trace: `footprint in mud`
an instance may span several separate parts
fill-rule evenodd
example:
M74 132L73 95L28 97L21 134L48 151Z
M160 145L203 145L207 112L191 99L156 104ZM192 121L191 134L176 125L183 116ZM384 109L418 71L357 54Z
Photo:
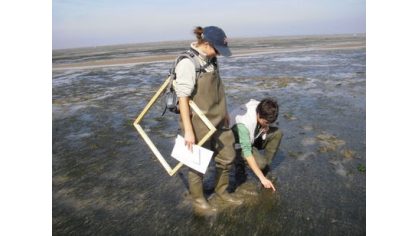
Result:
M313 131L313 126L309 125L305 125L301 127L304 129L302 130L307 131Z
M347 177L348 172L347 171L343 165L340 161L331 161L329 162L335 166L335 172L339 175L345 177Z
M298 152L288 151L288 156L293 157L291 158L296 158L304 153L300 151Z
M305 161L306 159L311 157L315 157L317 155L313 152L308 152L306 153L300 154L297 158L297 160L301 161Z
M336 169L337 170L335 170L338 175L345 177L347 176L347 172L344 167L340 162L339 164Z
M301 142L303 146L311 146L316 144L316 139L312 137L307 137L303 138Z

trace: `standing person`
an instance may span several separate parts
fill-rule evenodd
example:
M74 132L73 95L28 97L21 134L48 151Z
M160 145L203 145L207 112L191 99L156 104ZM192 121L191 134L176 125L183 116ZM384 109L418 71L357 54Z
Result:
M274 99L266 98L260 102L256 100L252 99L247 103L237 108L230 116L232 119L231 127L234 133L236 143L240 144L235 161L235 173L236 181L238 185L246 181L246 175L244 158L246 160L248 165L260 181L265 188L271 188L275 192L275 188L273 184L266 176L269 170L269 167L279 147L283 134L277 127L269 125L275 122L278 116L278 104ZM259 152L261 151L265 152L262 154Z
M216 167L216 180L215 193L218 198L224 201L234 204L242 204L241 200L235 198L226 191L229 183L229 171L235 157L234 142L234 137L232 131L224 128L228 128L229 124L224 87L219 75L219 71L217 61L217 55L230 56L231 54L224 31L220 27L210 26L208 27L196 27L194 31L197 41L192 43L188 52L192 58L185 58L179 61L175 69L176 77L174 85L176 93L179 99L179 106L181 121L181 126L184 132L185 144L192 151L192 145L195 144L204 137L208 130L204 123L200 120L199 116L191 112L189 105L190 100L194 101L214 126L218 129L203 146L214 151ZM203 174L200 173L190 168L188 175L189 188L192 198L194 210L214 213L216 209L210 205L204 196L203 189ZM195 68L198 62L200 69Z

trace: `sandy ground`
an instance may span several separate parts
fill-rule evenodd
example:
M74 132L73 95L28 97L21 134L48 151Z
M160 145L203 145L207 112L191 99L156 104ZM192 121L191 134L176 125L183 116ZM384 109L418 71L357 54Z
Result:
M171 54L154 56L131 57L129 58L106 59L102 60L96 60L85 62L76 63L54 64L52 66L53 71L61 70L76 69L88 69L104 67L117 66L129 66L133 65L150 63L161 62L165 62L172 61L176 57L176 53ZM232 49L233 57L238 57L247 56L255 54L285 53L290 52L300 52L318 50L333 50L340 49L344 50L349 49L354 49L366 47L364 42L352 42L350 43L340 43L310 47L304 46L300 47L284 48L275 48L253 49L242 49L238 50Z

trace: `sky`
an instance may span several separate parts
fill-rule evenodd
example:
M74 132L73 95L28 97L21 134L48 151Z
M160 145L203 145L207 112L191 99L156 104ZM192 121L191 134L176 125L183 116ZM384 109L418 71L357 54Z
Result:
M53 49L119 44L193 39L192 30L195 26L204 26L215 25L223 28L229 38L298 35L358 33L366 33L366 5L365 0L242 0L219 0L207 1L187 0L181 1L157 0L52 0L52 43Z
M366 33L366 13L365 0L259 0L233 0L229 1L223 0L204 1L186 0L178 2L166 0L90 0L52 0L52 43L53 49L133 43L193 39L192 30L195 26L204 26L215 25L224 29L228 37L250 37L319 34Z

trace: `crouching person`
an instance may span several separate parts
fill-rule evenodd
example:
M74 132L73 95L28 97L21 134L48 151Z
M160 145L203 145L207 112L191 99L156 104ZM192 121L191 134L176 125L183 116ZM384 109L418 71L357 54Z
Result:
M283 134L277 127L270 125L275 122L278 116L278 105L276 101L270 98L264 98L261 102L252 99L247 103L239 107L230 114L231 122L231 127L234 134L237 148L237 155L235 161L235 175L237 186L246 181L245 160L265 188L270 188L275 191L274 185L266 176L269 171L272 160L276 153L281 141Z

